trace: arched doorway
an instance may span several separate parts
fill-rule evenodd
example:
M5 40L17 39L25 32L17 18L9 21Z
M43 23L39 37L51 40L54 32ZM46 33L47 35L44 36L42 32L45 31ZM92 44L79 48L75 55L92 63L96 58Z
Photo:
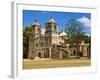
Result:
M73 56L76 56L76 50L73 50Z
M40 59L41 57L41 53L39 51L38 56Z

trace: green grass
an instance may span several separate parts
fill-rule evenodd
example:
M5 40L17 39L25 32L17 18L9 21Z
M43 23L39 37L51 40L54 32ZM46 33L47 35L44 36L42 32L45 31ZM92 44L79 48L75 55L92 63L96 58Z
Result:
M63 67L77 67L86 66L90 66L91 64L91 63L90 59L72 59L66 60L68 59L64 60L32 60L24 59L23 62L23 69L32 69L45 68L50 68Z

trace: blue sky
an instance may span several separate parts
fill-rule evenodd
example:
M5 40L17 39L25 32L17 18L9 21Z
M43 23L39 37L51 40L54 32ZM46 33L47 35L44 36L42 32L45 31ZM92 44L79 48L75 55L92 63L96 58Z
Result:
M57 23L58 23L59 31L63 31L61 30L65 28L65 24L67 24L68 20L72 19L73 18L77 19L79 21L84 24L85 30L84 28L84 32L86 32L86 34L90 34L91 22L91 14L89 13L82 13L68 12L58 12L44 11L39 11L27 10L23 10L23 24L24 28L25 26L33 24L35 19L37 19L40 24L41 24L42 28L45 28L45 23L49 21L51 16L52 16Z

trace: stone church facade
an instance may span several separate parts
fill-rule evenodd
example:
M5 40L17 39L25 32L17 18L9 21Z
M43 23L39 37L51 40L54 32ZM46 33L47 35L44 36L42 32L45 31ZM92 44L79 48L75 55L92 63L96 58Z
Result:
M67 35L64 31L63 29L62 32L59 32L58 29L59 28L57 22L51 17L49 21L45 24L45 31L46 32L42 33L42 29L41 26L37 20L36 19L32 26L34 27L35 36L34 37L30 37L29 40L29 47L28 58L32 58L35 59L36 57L41 58L53 58L58 59L56 58L60 59L73 57L77 57L78 55L77 56L77 52L76 48L72 48L68 47L71 45L69 44L67 44L65 45L64 37L65 38L67 39ZM79 51L82 52L80 56L85 57L89 57L89 59L91 55L90 54L90 46L89 44L85 44L82 40L82 42L79 46ZM63 46L60 46L61 45Z

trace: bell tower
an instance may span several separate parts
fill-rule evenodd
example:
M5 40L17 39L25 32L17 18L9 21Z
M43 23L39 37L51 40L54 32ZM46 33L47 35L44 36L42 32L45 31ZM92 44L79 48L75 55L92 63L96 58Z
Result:
M46 47L50 47L54 44L58 44L58 37L59 39L58 34L58 25L56 21L55 23L55 21L52 16L49 21L45 24L45 29L46 29L45 33L46 41Z
M36 19L35 21L32 25L32 27L31 32L33 29L33 33L34 37L32 36L29 37L29 47L28 58L33 58L34 48L33 47L35 43L34 40L34 38L38 38L41 34L41 27L38 21Z
M38 21L36 19L35 22L33 24L35 36L36 39L39 35L40 37L41 31L41 27Z

